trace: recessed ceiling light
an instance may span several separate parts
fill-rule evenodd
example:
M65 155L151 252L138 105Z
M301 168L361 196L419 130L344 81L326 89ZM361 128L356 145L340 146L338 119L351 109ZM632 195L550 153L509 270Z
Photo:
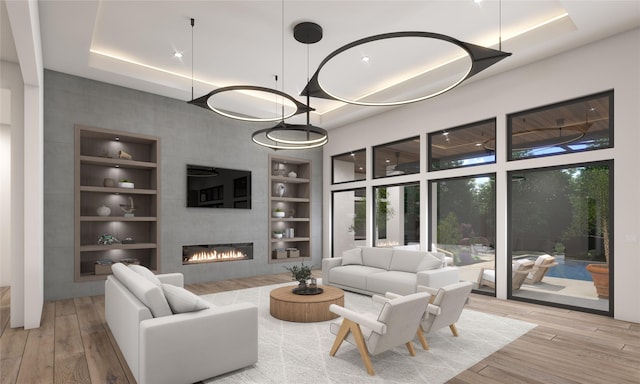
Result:
M483 144L479 143L476 143L475 146L480 146Z
M183 56L182 52L175 51L173 54L174 57L177 58L182 58Z
M365 63L368 63L370 61L370 57L365 55L366 56L362 56L361 60Z

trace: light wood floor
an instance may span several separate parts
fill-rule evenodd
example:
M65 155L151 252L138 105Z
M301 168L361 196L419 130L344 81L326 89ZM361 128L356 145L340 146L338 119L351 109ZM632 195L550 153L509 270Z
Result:
M467 308L496 315L519 319L539 325L534 329L449 381L455 384L525 383L530 384L640 384L640 324L624 322L601 316L516 302L499 300L473 293ZM104 296L85 297L44 303L42 327L33 330L9 329L9 290L1 287L0 292L0 384L19 383L135 383L106 325L104 318ZM290 281L290 274L280 274L189 285L188 289L197 294L204 294L286 282Z

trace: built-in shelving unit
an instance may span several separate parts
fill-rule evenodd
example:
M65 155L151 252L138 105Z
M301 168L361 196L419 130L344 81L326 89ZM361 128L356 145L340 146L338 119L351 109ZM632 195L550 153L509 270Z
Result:
M271 155L269 159L269 167L270 171L269 184L270 195L269 204L269 214L270 252L269 263L310 260L311 240L310 236L311 232L311 164L309 160ZM284 213L284 217L273 217L277 208ZM282 238L276 238L275 231L282 231Z
M121 261L142 264L155 271L159 271L160 264L159 245L159 180L160 176L159 163L159 140L155 137L111 130L76 125L75 132L75 281L88 281L104 279L110 271L109 262ZM119 241L109 244L99 244L99 240L105 233L114 237ZM105 216L98 215L98 208L106 206L111 212ZM133 188L121 188L118 183L123 180L133 183ZM125 216L125 210L133 214Z

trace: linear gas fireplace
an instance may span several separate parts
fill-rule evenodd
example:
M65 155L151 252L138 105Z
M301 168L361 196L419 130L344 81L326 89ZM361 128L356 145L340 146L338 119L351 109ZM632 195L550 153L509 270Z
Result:
M196 245L189 245L183 246L183 250L182 261L183 265L230 261L245 260L253 259L253 243L235 243L231 244L218 244Z

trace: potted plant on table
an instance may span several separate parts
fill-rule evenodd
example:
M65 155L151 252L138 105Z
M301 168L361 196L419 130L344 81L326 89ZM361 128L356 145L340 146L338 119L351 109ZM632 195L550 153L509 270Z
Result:
M284 266L284 268L292 274L292 280L299 282L299 289L303 289L306 288L306 282L311 276L311 267L303 265L305 264L301 262L301 266L295 265L291 267Z

